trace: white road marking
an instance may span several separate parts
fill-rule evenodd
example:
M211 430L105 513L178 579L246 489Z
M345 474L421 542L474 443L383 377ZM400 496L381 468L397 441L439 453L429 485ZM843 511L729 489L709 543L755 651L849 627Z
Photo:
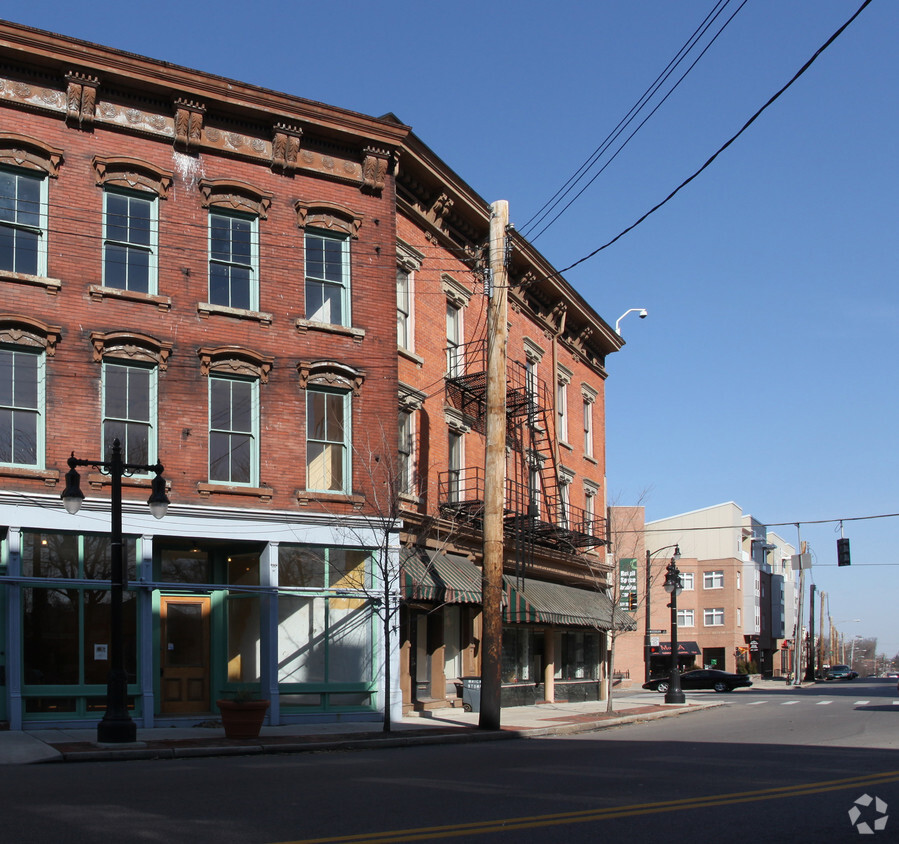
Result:
M759 701L754 701L747 704L749 705L761 705L768 702L769 701L761 700Z
M794 705L798 703L799 702L794 700L792 701L787 701L782 703L782 705Z
M820 701L815 705L828 705L833 703L833 701L831 700L823 700L825 701Z
M854 705L859 706L861 706L870 704L870 700L858 700L860 701L856 701Z

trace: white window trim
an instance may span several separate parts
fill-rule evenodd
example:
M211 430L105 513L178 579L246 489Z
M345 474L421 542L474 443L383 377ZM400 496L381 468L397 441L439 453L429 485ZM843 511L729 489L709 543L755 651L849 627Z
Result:
M703 589L707 590L724 589L724 570L711 570L703 572Z
M724 608L707 608L703 610L704 627L715 627L724 626L725 623ZM719 618L721 620L715 620Z
M690 628L695 627L695 613L693 609L678 609L678 617L677 621L678 627Z
M159 204L157 195L146 191L130 191L116 187L106 187L103 192L103 242L102 259L103 285L109 287L106 281L106 245L111 242L123 244L130 247L137 248L141 247L125 242L113 241L107 236L108 214L108 196L115 195L138 199L148 202L150 206L150 244L147 250L149 255L148 278L148 291L133 291L128 288L124 288L129 292L145 293L149 295L158 295L158 231L159 225L158 216ZM117 290L122 288L111 288Z
M464 344L464 309L451 299L446 300L446 372L451 377L456 377L463 374L463 364L460 349ZM453 326L456 337L450 337L450 314L453 314Z
M695 591L695 576L693 572L681 572L681 578L683 586L682 591Z

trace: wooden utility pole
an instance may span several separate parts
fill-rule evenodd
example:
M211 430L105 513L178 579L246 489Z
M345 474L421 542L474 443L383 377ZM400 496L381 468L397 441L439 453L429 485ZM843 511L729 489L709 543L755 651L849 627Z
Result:
M501 200L492 204L489 243L490 281L487 324L486 462L485 468L482 597L481 702L478 727L495 730L500 728L501 684L502 610L504 543L503 517L506 470L506 352L508 333L508 276L506 264L506 243L509 214L507 201Z

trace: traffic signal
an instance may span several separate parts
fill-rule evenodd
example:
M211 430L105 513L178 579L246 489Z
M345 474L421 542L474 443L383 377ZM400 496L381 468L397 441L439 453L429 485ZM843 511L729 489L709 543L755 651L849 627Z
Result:
M851 564L850 551L850 544L848 538L839 538L837 541L837 548L838 566L848 566Z

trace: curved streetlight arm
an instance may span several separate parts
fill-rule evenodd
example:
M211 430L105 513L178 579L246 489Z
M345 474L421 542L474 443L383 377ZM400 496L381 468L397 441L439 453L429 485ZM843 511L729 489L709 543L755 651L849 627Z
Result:
M616 334L621 335L620 325L623 319L631 313L636 311L641 319L645 319L648 315L648 311L644 308L630 308L616 320L615 327Z

